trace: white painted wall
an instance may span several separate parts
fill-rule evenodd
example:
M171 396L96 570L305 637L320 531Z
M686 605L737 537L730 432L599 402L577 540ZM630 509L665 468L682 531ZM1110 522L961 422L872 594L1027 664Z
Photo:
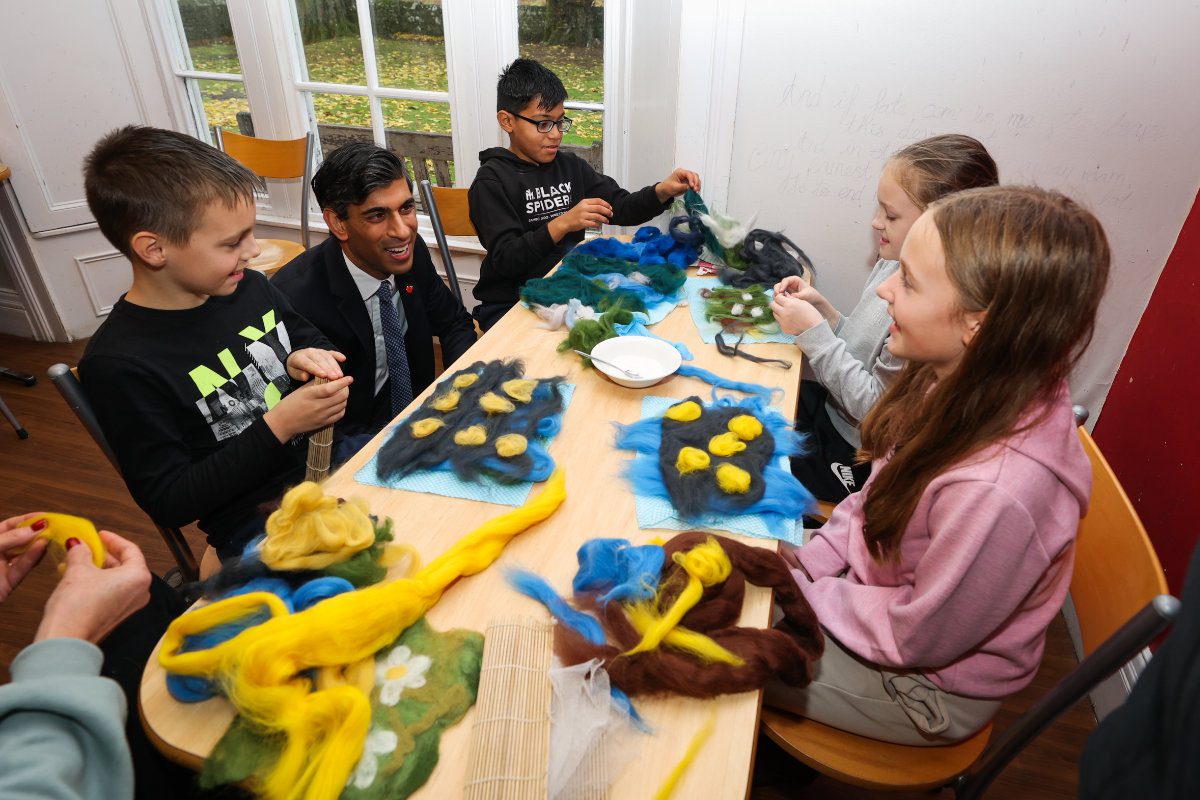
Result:
M1114 252L1114 271L1090 349L1072 377L1073 398L1089 407L1094 421L1200 185L1200 163L1194 155L1200 123L1200 52L1193 41L1200 28L1200 4L1101 0L1049 3L1031 0L994 4L931 2L899 4L885 0L794 2L760 0L744 4L743 29L726 28L721 47L738 50L735 94L723 94L722 137L731 129L729 193L717 206L742 219L756 213L758 227L783 230L817 263L819 287L844 311L853 307L875 256L869 222L874 210L876 181L887 155L906 144L935 133L960 132L979 137L994 155L1005 183L1032 183L1060 190L1091 208L1104 225Z
M118 126L135 123L174 127L176 122L168 108L146 19L137 0L53 0L41 3L13 3L5 5L5 23L0 28L0 158L12 168L12 193L21 213L0 214L0 222L6 221L4 238L24 249L20 262L9 266L24 275L26 292L36 295L46 314L33 318L33 333L39 339L67 339L89 335L129 282L129 265L99 233L87 210L80 167L87 151L102 134Z

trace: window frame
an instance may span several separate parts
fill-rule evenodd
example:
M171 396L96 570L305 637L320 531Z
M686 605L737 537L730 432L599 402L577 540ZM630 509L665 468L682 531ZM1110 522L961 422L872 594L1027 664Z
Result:
M243 83L257 134L274 138L296 138L312 130L316 122L310 102L313 91L369 97L372 135L376 143L385 143L381 99L445 102L449 105L457 186L469 186L479 165L473 155L489 147L506 145L494 115L495 74L519 55L516 0L442 0L448 83L446 93L379 86L373 46L363 48L367 85L335 84L308 80L303 65L304 53L294 0L226 0L233 36L242 72L238 75L190 69L190 56L176 0L141 0L155 10L164 42L162 63L165 91L179 113L178 127L204 141L212 141L197 81L223 80ZM628 41L634 4L628 0L604 0L604 103L567 101L566 108L604 113L604 171L623 185L628 172L626 138L629 100L617 91L628 83ZM267 195L260 204L259 224L288 228L300 228L294 183L268 181ZM373 38L369 0L355 0L361 37ZM308 209L313 230L328 231L320 214ZM421 232L433 239L427 216L421 214ZM481 252L477 245L454 241L458 245Z

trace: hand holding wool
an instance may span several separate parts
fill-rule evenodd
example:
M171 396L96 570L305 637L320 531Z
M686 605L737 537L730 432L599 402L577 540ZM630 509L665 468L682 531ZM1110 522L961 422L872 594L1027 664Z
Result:
M571 208L566 212L548 223L548 229L553 240L557 243L568 233L607 224L613 213L610 204L601 198L585 198Z
M774 292L776 296L783 294L811 303L829 323L831 327L836 326L841 318L840 314L826 298L810 284L798 276L788 276L774 286Z
M786 333L792 335L797 335L818 325L824 318L822 314L813 303L791 295L775 294L772 300L771 307L772 312L781 329Z
M338 379L318 385L309 383L281 399L277 405L266 413L263 418L280 443L285 443L297 435L314 431L338 421L344 415L349 396L349 387L353 380L352 376L344 376Z
M99 643L120 623L148 602L151 576L141 552L133 543L111 532L100 530L99 535L109 556L104 569L96 568L88 547L77 544L68 547L65 571L57 587L47 601L35 640L69 637Z
M662 181L655 185L655 193L660 202L665 202L670 199L684 194L689 188L698 193L701 189L701 179L697 173L683 168L676 168Z
M47 541L37 537L41 529L25 525L29 520L35 518L39 513L31 513L10 518L0 522L0 603L4 602L29 571L38 563L46 551Z

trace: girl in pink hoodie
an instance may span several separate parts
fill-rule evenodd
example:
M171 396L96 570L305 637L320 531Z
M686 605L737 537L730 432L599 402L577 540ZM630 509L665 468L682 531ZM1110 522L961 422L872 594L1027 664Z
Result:
M766 702L858 734L905 744L941 744L970 736L990 720L1003 698L1030 683L1041 660L1045 630L1061 606L1072 574L1074 535L1090 494L1091 468L1078 440L1065 378L1089 341L1111 261L1106 238L1096 218L1061 194L1031 188L995 187L958 193L935 203L914 224L903 246L900 270L877 289L893 320L887 349L909 362L862 424L862 454L874 460L872 476L860 493L850 495L803 547L783 551L828 637L811 685L801 689L772 684Z

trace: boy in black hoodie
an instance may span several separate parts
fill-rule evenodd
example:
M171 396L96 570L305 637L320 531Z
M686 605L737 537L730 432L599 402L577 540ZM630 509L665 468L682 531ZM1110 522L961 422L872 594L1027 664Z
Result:
M573 124L563 108L567 93L559 77L536 61L521 58L509 65L500 76L497 88L497 120L510 139L509 148L491 148L480 153L481 166L469 190L470 217L487 252L481 266L480 279L473 292L479 303L473 314L485 332L517 302L520 288L528 279L544 276L584 235L584 230L604 224L633 225L644 223L665 210L670 200L689 189L700 191L699 175L678 167L662 181L631 194L574 154L558 152L563 135Z

